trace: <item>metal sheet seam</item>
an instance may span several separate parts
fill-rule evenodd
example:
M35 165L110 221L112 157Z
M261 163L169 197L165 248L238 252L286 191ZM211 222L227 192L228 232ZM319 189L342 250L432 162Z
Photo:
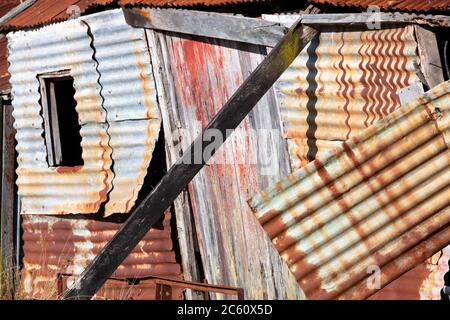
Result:
M109 157L111 162L110 169L112 177L111 178L111 183L110 187L105 196L106 200L100 205L103 206L108 202L110 198L110 194L114 188L114 179L116 175L114 169L114 160L112 156L114 150L111 144L110 124L108 122L108 110L106 109L104 104L105 100L103 93L103 87L101 81L101 74L99 70L99 62L96 57L96 49L94 43L94 36L91 30L90 26L84 19L80 19L81 23L85 25L87 29L87 35L90 40L90 45L92 49L92 59L95 63L95 69L98 75L97 82L100 89L99 94L101 101L100 107L104 110L105 116L105 130L107 137L108 135L107 143L111 151Z

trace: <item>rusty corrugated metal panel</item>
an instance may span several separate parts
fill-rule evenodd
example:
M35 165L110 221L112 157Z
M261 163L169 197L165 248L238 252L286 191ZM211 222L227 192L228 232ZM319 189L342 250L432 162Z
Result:
M79 20L72 20L62 24L48 26L38 30L27 32L21 31L8 34L10 71L11 75L12 93L15 123L18 157L17 179L18 193L21 200L21 213L46 214L77 213L88 213L97 212L101 204L107 200L107 195L112 186L111 155L106 121L106 113L102 106L101 89L97 70L87 26ZM46 158L47 152L43 135L43 120L41 113L39 83L37 75L65 69L70 70L74 80L76 107L81 127L83 166L49 168Z
M24 253L22 281L24 290L27 296L40 299L57 298L57 274L73 275L63 278L65 288L72 284L75 276L79 275L119 229L121 225L120 223L107 222L83 218L72 219L46 216L25 215L22 222L23 234L23 249ZM163 222L151 229L132 252L113 274L113 278L126 279L142 278L148 276L162 276L177 279L182 279L180 267L176 260L171 237L170 213L166 213ZM121 285L109 280L97 294L97 298L120 299L155 299L155 285L142 283L136 286ZM174 288L173 299L182 299L182 291Z
M100 6L112 3L115 0L37 0L36 2L14 17L3 26L4 29L16 29L40 26L47 23L64 21L75 15L82 14L88 9L94 6Z
M355 0L308 0L311 2L317 4L329 4L337 6L348 7L352 7L367 8L371 6L375 6L387 10L395 10L418 11L424 11L447 10L450 8L450 0L429 0L425 1L419 0Z
M126 22L121 10L117 9L83 17L83 21L89 25L95 49L95 58L98 62L99 81L102 87L103 106L106 111L106 119L110 126L108 132L111 137L112 156L114 173L113 188L109 195L105 210L106 215L121 212L129 212L134 205L148 168L161 125L160 114L156 96L156 90L152 71L151 60L144 30L130 27Z
M412 26L372 31L351 31L347 29L339 29L321 33L296 59L280 78L276 85L281 107L285 132L288 142L293 167L298 168L351 137L359 133L400 106L398 90L418 80L415 74L413 62L419 61L415 51L417 47Z
M447 262L450 258L450 247L446 247L441 251L437 253L426 261L400 277L370 297L370 299L387 300L441 300L440 291L443 286L443 277L448 268Z
M375 292L366 285L367 269L372 266L381 267L381 286L386 285L450 243L450 199L448 195L450 191L450 126L450 83L446 82L399 109L331 151L256 196L249 202L259 220L309 298L366 298Z
M270 2L273 0L117 0L122 5L137 5L160 6L187 6L200 5L211 6L233 4L245 3L258 2Z
M1 4L0 2L0 17L4 16L7 13L12 9L21 3L21 1L19 0L3 0Z
M9 90L10 88L9 80L10 76L8 71L7 56L7 39L2 35L0 35L0 92L4 92ZM19 0L11 0L0 3L0 17L2 17L6 14L12 9L22 2Z

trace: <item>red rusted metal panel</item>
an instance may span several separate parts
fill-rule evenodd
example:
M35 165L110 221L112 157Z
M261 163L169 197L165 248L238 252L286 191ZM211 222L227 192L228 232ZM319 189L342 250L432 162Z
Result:
M371 6L376 6L386 10L396 10L419 11L427 11L442 10L446 10L450 8L450 0L429 0L425 1L421 0L396 0L392 1L384 0L310 0L310 2L317 4L328 4L336 6L345 7L354 7L367 8Z
M10 76L8 71L7 56L7 40L5 37L0 35L0 92L7 92L10 88L9 80ZM6 14L12 9L22 2L19 0L9 0L7 1L3 1L0 4L0 17L2 17Z
M21 3L23 1L17 0L3 0L0 4L0 17L4 16L7 13L12 9Z
M370 297L370 299L387 300L441 300L440 291L443 286L444 275L448 270L448 266L447 261L450 260L450 247L446 247L441 251L437 253L426 261L400 277Z
M370 287L366 282L369 277L368 270L374 267L380 268L380 286L383 287L419 264L450 243L450 200L448 196L450 188L450 137L449 122L450 82L445 82L392 113L372 126L317 159L251 199L250 204L259 220L309 298L316 299L360 299L368 297L377 291L376 287Z
M122 224L83 218L68 219L58 217L25 215L22 222L23 234L23 248L24 256L23 260L22 283L26 296L41 299L57 298L58 288L58 275L72 275L62 277L62 285L66 287L74 282L74 276L79 275L119 229ZM170 219L170 213L166 213L164 220L157 226L150 231L115 272L113 277L120 279L137 279L152 276L160 276L175 279L183 279L180 267L176 260L171 234ZM135 285L130 285L111 280L97 293L97 298L120 299L155 299L155 285L147 282L145 280ZM172 299L179 299L183 297L181 289L173 289L172 294Z

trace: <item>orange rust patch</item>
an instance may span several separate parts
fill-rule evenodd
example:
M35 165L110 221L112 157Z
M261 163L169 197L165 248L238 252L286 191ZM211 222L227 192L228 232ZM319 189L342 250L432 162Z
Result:
M55 168L56 172L61 173L74 173L79 171L85 166L81 165L80 166L66 167L64 166Z

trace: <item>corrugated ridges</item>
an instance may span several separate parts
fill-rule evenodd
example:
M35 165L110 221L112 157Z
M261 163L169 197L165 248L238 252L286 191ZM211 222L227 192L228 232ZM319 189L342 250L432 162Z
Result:
M412 26L407 27L370 31L351 31L343 28L332 32L323 32L302 52L280 78L276 85L281 107L285 131L288 141L293 168L299 168L326 151L336 147L339 143L359 133L400 106L397 91L418 80L415 74L413 63L416 58L416 45Z
M18 192L21 202L21 213L43 214L86 213L98 212L101 204L107 199L107 195L112 186L113 174L111 170L111 150L105 122L106 114L102 106L96 63L92 58L91 40L87 33L87 26L76 19L59 25L51 25L35 31L25 32L21 31L8 34L10 70L15 123L18 158L17 178ZM74 80L76 107L81 127L83 167L69 167L49 168L46 158L47 152L43 135L43 120L41 113L39 82L36 75L70 68Z
M350 7L354 7L367 8L371 6L375 6L387 10L423 11L446 10L450 8L450 0L429 0L425 1L417 0L373 0L308 0L311 2L317 4L329 4L337 6Z
M259 220L309 298L365 298L377 291L367 287L367 268L374 265L381 268L381 285L384 286L446 246L450 241L450 197L450 156L448 139L449 129L450 82L446 82L399 109L331 151L256 196L249 202Z
M20 29L41 26L49 23L60 22L68 19L74 14L83 14L89 9L96 6L99 7L109 5L119 5L123 6L130 5L144 5L156 7L162 7L175 6L179 7L199 5L213 6L220 5L256 2L269 2L272 0L37 0L35 3L2 26L1 28L7 30ZM76 6L79 8L75 12L69 9L72 6Z
M17 183L22 204L21 213L43 214L95 213L106 200L105 215L129 212L134 205L148 168L159 132L161 122L150 58L143 30L133 28L127 25L120 10L112 10L83 18L49 26L33 31L21 31L10 34L10 70L12 74L13 100L19 166ZM70 70L74 80L76 107L82 127L81 131L84 166L74 167L49 168L46 160L47 152L43 135L43 121L41 111L38 74L57 71L65 69Z
M130 27L126 22L120 9L100 13L81 18L89 25L92 34L95 53L95 58L98 62L99 80L102 87L103 106L106 111L106 119L110 126L108 132L111 138L113 168L115 175L113 182L113 188L109 195L109 199L105 209L105 214L122 213L131 211L147 173L155 143L158 138L161 122L160 112L158 106L150 56L148 49L144 30Z
M26 294L34 298L56 298L57 274L79 275L119 229L122 224L85 219L71 219L55 217L27 215L23 217L22 225L24 246L24 264L22 281ZM181 270L179 265L176 261L171 238L170 214L166 213L163 223L150 230L138 245L114 273L112 277L124 279L151 276L160 276L181 279ZM114 285L114 291L110 288L112 284L107 284L108 290L100 290L97 296L109 298L119 298L118 291L131 292L127 299L155 299L155 286L148 284L134 288L124 285ZM182 298L181 290L174 290L173 299ZM73 277L64 277L65 287L73 281Z

